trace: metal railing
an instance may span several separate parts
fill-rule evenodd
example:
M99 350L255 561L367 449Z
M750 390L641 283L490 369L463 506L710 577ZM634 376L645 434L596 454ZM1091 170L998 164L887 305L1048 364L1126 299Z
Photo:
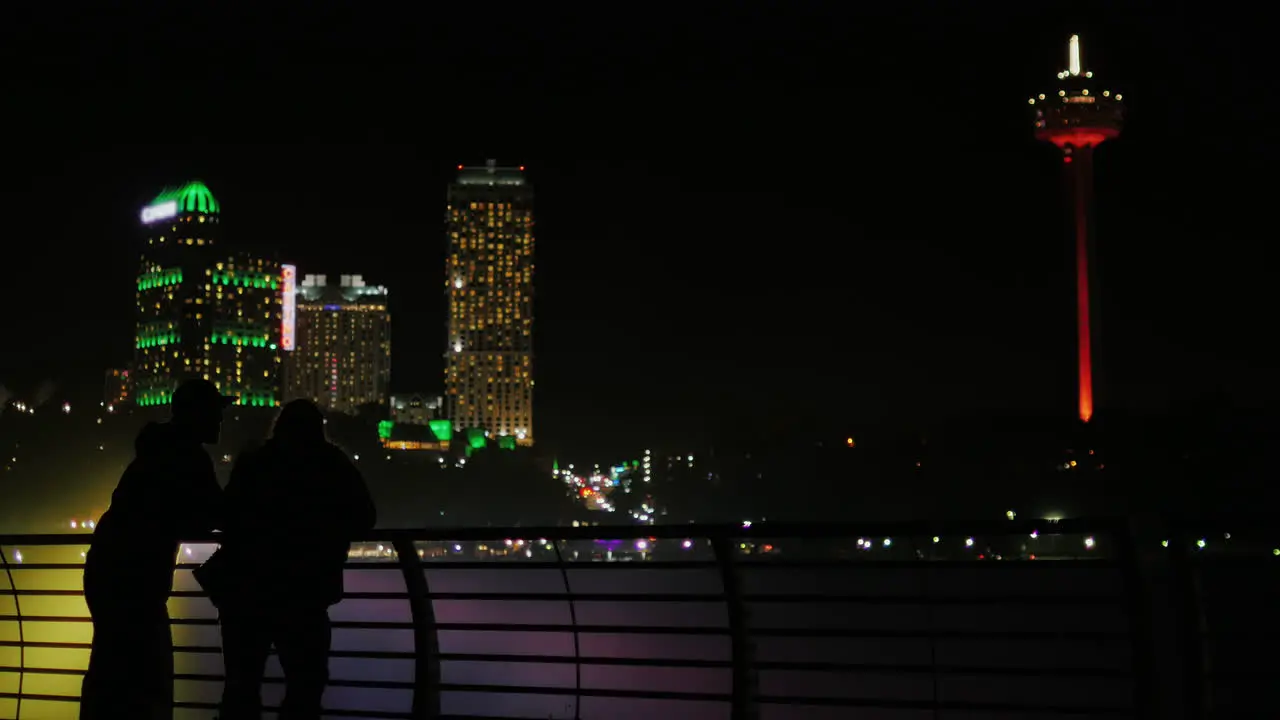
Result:
M1126 522L1064 521L1055 524L1010 522L935 527L922 525L470 529L379 532L351 549L344 600L330 610L335 625L326 716L392 718L748 719L821 720L875 710L875 718L1196 717L1210 697L1200 596L1184 592L1203 576L1192 540L1142 540ZM74 717L92 635L80 583L87 535L0 536L0 718ZM212 717L221 691L222 671L216 613L189 574L215 546L216 534L184 546L170 606L175 642L175 697L179 717ZM282 692L280 669L272 660L264 693L267 707L277 706ZM302 537L297 548L263 548L282 563L307 550ZM1269 549L1254 560L1280 567Z

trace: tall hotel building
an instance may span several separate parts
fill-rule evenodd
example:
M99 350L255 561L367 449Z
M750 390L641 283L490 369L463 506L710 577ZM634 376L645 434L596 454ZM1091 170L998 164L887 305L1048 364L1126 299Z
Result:
M271 407L280 404L281 266L277 261L246 252L230 250L222 245L219 204L204 183L195 180L177 188L167 189L140 213L146 236L136 283L136 350L132 379L134 403L143 406L167 404L175 387L185 378L202 377L215 383L224 394L237 396L239 405Z
M534 440L532 393L533 388L532 347L534 246L533 192L524 175L524 168L498 167L492 159L483 167L458 167L457 177L448 190L447 224L449 248L446 263L446 283L448 295L448 339L446 370L446 409L456 431L479 429L498 437L514 437L517 444L532 445Z
M333 285L325 275L306 275L298 286L293 300L296 323L291 333L296 343L286 360L287 394L289 399L306 398L331 411L355 414L359 406L371 404L387 405L390 375L390 319L387 288L380 286L368 286L360 275L341 275Z

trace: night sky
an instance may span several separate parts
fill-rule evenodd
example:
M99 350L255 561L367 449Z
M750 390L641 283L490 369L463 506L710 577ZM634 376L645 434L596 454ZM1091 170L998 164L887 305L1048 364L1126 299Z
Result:
M0 174L0 259L7 298L0 316L0 382L19 391L47 379L96 391L103 370L131 357L139 209L165 185L201 177L222 203L226 242L277 249L304 272L356 273L393 291L395 390L440 390L444 348L443 225L446 184L458 163L526 165L537 192L536 415L541 442L723 432L747 426L777 428L1002 414L1071 415L1074 409L1072 268L1057 150L1034 142L1027 96L1055 90L1068 35L1077 31L1099 86L1124 92L1130 115L1124 135L1097 155L1097 216L1102 288L1101 407L1161 413L1216 392L1248 407L1273 405L1274 243L1275 85L1261 18L1179 12L1169 3L1107 3L1107 15L1077 4L990 3L964 14L949 4L909 4L897 15L859 10L869 3L779 3L726 14L673 5L507 3L426 13L265 10L235 16L172 3L126 14L81 9L7 10L0 32L0 97L6 131Z

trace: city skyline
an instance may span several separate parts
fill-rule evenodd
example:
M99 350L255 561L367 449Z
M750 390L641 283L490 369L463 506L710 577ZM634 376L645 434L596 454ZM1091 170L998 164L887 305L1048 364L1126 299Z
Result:
M107 369L102 404L168 405L175 387L188 378L201 376L243 405L277 407L292 399L308 399L328 411L356 415L369 406L381 407L383 441L399 418L396 411L422 405L421 397L390 408L391 342L387 287L367 284L362 275L299 274L297 265L280 262L274 249L251 252L223 240L220 225L222 207L205 182L194 180L165 189L139 212L144 230L136 300L135 361L126 369ZM458 178L449 186L446 206L448 255L444 275L451 313L445 339L449 361L443 384L445 420L458 432L475 431L521 445L533 445L532 370L533 236L532 191L524 176L525 167L500 167L491 159L481 168L458 167ZM429 418L415 424L437 430Z
M507 27L480 63L394 58L373 48L368 67L318 81L284 57L263 58L264 78L288 74L286 103L232 60L220 65L236 83L211 80L192 125L181 135L138 131L148 125L128 101L84 131L70 131L71 111L25 131L30 141L15 149L3 209L15 236L51 239L22 245L16 263L60 273L72 301L30 306L7 319L14 337L41 340L0 351L0 382L19 390L123 365L122 322L106 315L87 326L69 306L118 307L123 290L103 278L120 276L126 234L157 187L176 178L203 177L229 209L223 222L254 247L276 246L300 267L357 270L393 289L394 392L432 390L445 370L438 334L405 332L408 317L440 329L448 320L438 272L445 258L439 201L456 167L494 157L525 166L539 190L538 247L538 443L656 427L679 438L697 432L773 434L796 424L1060 412L1076 403L1075 360L1063 332L1074 324L1072 255L1060 201L1061 154L1036 140L1020 110L1061 59L1063 39L1078 31L1087 40L1091 67L1133 100L1125 136L1098 151L1099 312L1112 410L1179 413L1221 393L1240 406L1271 406L1276 398L1254 309L1266 306L1266 250L1251 242L1267 203L1253 171L1266 172L1273 151L1258 130L1268 99L1221 79L1246 76L1256 46L1175 13L1105 12L1021 9L1016 34L993 11L911 18L838 11L769 18L743 13L731 35L712 31L723 20L698 12L688 19L704 45L654 43L658 25L640 20L607 43L562 31L555 53ZM429 129L419 126L402 89L430 77L511 99L510 115L443 117ZM87 177L113 180L66 209L65 192ZM12 279L18 297L42 297L48 287L32 272ZM54 109L35 86L19 92L25 107ZM120 68L120 96L145 88ZM87 90L72 96L95 108L109 96ZM607 46L613 51L591 69L581 61ZM749 50L755 43L777 48L766 62ZM325 103L339 91L351 99L335 110ZM453 58L449 42L422 50ZM911 44L886 44L881 37L913 37ZM277 46L300 48L286 33Z

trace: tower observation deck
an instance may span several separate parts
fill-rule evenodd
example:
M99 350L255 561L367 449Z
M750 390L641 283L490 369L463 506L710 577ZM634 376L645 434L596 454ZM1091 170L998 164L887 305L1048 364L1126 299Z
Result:
M1064 173L1071 205L1075 251L1077 322L1078 414L1082 422L1088 423L1094 412L1093 366L1092 362L1093 328L1091 323L1093 274L1092 193L1093 149L1102 142L1118 137L1123 125L1124 108L1122 95L1096 83L1092 72L1083 69L1079 37L1072 35L1068 47L1068 68L1058 73L1058 89L1052 94L1042 93L1028 100L1034 111L1036 139L1053 143L1062 150Z

